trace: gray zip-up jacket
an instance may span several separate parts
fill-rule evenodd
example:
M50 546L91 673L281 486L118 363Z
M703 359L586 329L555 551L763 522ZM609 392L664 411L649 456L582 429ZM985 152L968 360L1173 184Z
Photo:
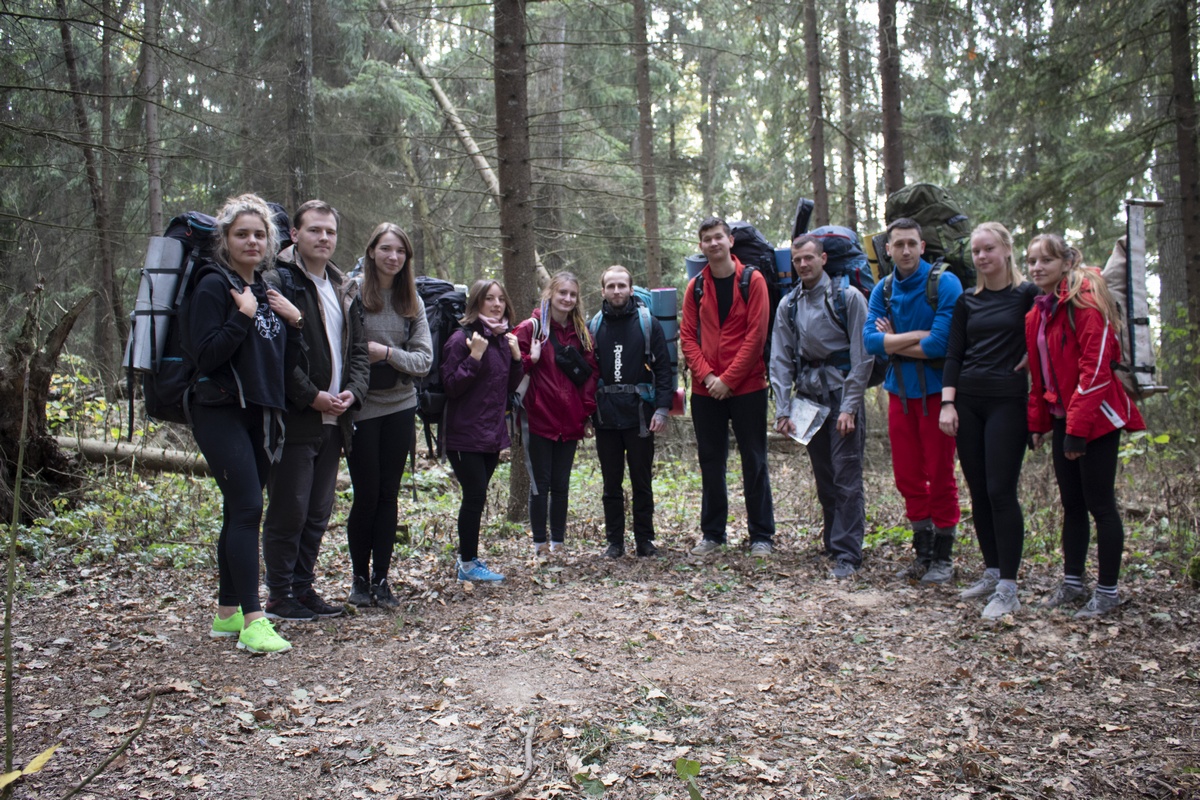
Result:
M831 393L842 390L840 407L832 412L855 414L862 406L864 394L873 369L873 359L865 350L862 333L867 317L867 301L852 285L842 289L847 316L845 329L837 318L834 293L839 291L840 281L835 284L827 274L823 274L814 289L806 290L801 283L779 303L773 335L770 375L778 417L786 416L794 394L827 404Z

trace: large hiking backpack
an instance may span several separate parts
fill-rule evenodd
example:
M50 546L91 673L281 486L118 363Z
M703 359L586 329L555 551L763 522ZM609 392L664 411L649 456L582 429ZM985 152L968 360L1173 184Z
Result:
M773 316L781 297L781 293L775 259L775 247L749 222L737 221L730 224L731 237L733 241L731 251L744 265L760 272L767 281L769 304L773 325Z
M807 233L821 241L827 258L824 270L833 279L845 276L850 284L856 288L868 299L875 284L875 280L857 235L853 230L842 226L829 225L817 228Z
M216 233L216 221L209 215L192 211L173 217L162 237L151 237L143 267L136 302L130 317L130 331L126 346L125 359L130 408L130 434L132 438L134 384L140 376L147 416L160 421L187 423L186 394L195 377L195 367L185 353L180 313L186 304L197 277L199 265L209 258Z
M971 225L961 206L944 187L928 183L915 183L904 187L889 195L885 205L885 223L890 224L898 218L911 218L919 224L925 245L924 260L934 264L944 260L948 270L959 278L964 290L976 286L976 274L970 250ZM886 232L875 236L874 246L878 257L881 274L891 273L892 263L883 245L887 240Z
M460 320L466 312L466 294L447 281L427 276L417 276L415 280L417 291L423 303L429 328L433 354L430 370L426 376L414 379L418 399L417 412L424 425L426 441L431 455L436 451L430 426L439 425L436 453L440 456L442 448L442 435L441 426L446 406L446 395L441 373L441 366L444 344L460 326Z

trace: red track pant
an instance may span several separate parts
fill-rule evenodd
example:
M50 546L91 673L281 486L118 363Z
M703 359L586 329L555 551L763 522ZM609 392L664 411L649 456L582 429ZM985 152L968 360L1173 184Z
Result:
M961 517L954 469L955 439L940 432L938 425L941 402L939 393L924 398L927 413L923 413L922 398L908 398L906 413L899 395L890 394L888 426L895 483L905 500L908 520L915 522L931 519L937 528L946 528L956 525Z

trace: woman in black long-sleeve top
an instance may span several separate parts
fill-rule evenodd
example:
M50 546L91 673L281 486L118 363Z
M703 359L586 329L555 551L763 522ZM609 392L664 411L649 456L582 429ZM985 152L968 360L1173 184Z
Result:
M275 632L261 610L259 598L259 529L263 508L262 492L270 461L277 458L281 444L280 415L284 407L284 354L288 332L282 318L297 319L298 310L262 281L261 271L272 263L279 244L266 202L255 195L247 194L229 199L217 215L217 243L214 259L199 266L184 312L185 347L197 370L197 379L190 392L189 406L194 436L223 495L223 524L218 542L219 604L209 635L213 637L238 637L238 647L253 652L279 652L292 646Z
M963 292L954 308L945 363L939 428L956 439L959 458L970 492L975 530L986 568L982 577L959 595L963 598L989 598L981 616L991 621L1020 609L1016 580L1023 550L1024 526L1017 487L1027 440L1025 401L1028 390L1023 320L1039 290L1023 278L1014 259L1012 236L1000 223L986 222L976 227L971 236L972 257L980 280L974 292Z

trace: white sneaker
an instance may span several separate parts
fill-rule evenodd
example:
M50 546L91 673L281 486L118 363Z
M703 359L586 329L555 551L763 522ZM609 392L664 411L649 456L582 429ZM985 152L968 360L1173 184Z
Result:
M549 557L550 549L549 543L545 542L535 542L533 545L533 553L535 560L544 560Z
M990 598L995 591L999 581L999 578L985 572L980 579L960 593L960 599Z
M690 554L696 556L707 556L719 550L722 545L715 541L708 539L702 539L699 543L690 550Z
M1020 604L1015 587L1006 586L1002 587L998 586L983 611L981 617L986 620L995 621L1008 614L1016 613L1020 608Z

